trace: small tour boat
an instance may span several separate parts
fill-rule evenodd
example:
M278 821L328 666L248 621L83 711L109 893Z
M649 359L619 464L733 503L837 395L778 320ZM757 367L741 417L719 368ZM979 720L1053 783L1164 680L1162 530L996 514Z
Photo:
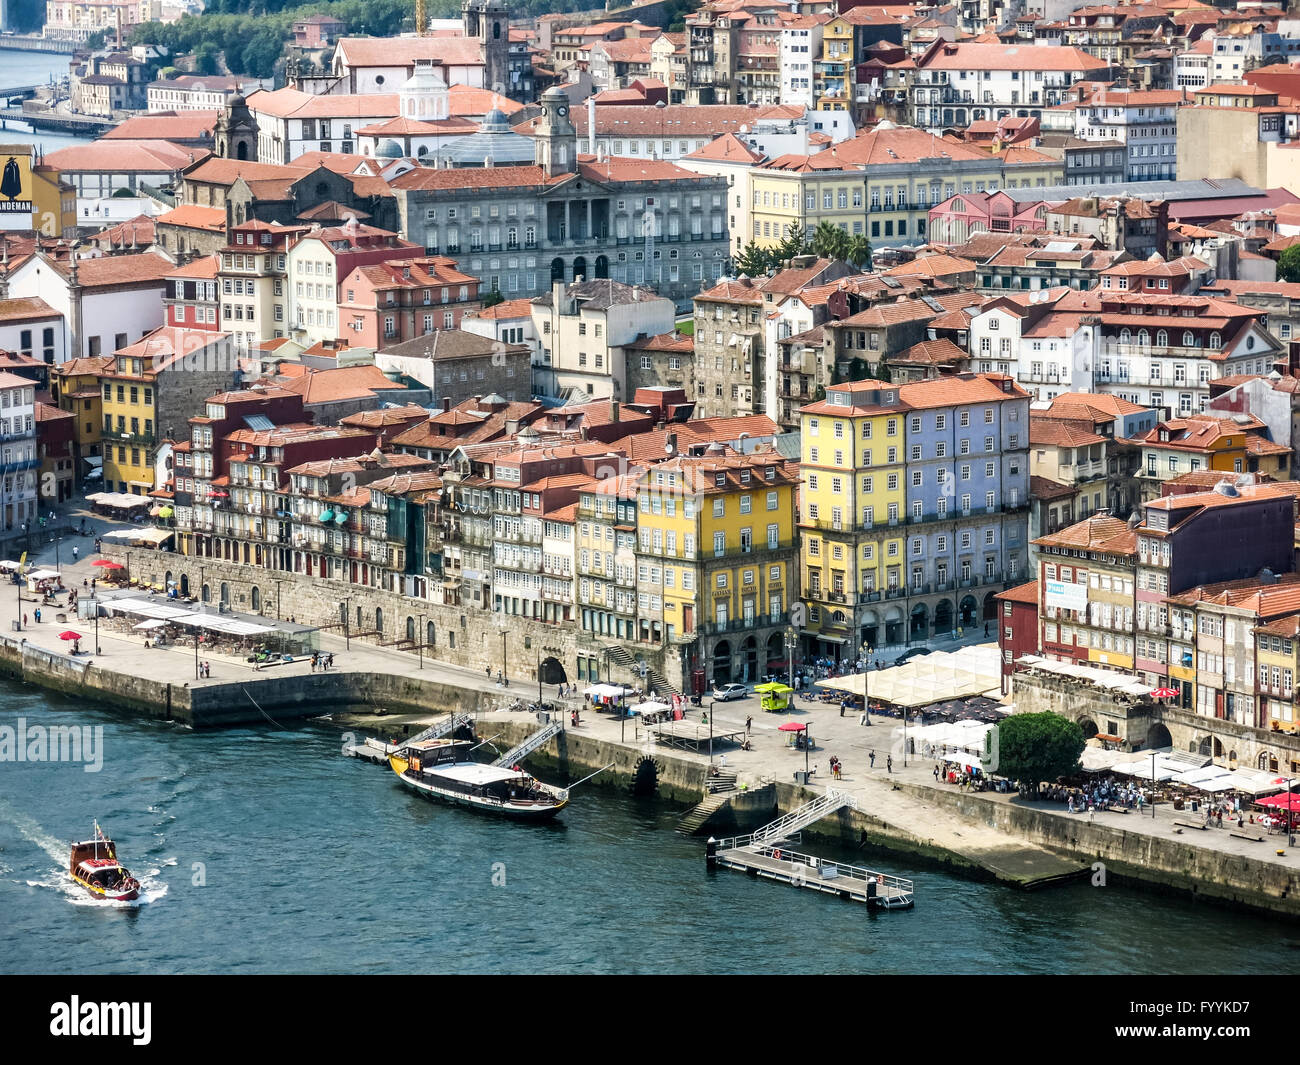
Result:
M425 796L498 814L525 819L543 819L554 815L568 803L568 790L547 785L522 770L474 762L469 756L471 741L437 738L407 743L389 757L390 765L404 785Z
M114 841L105 837L99 826L95 823L95 839L72 844L69 868L71 878L83 886L92 897L112 901L131 901L139 898L140 884L117 859Z

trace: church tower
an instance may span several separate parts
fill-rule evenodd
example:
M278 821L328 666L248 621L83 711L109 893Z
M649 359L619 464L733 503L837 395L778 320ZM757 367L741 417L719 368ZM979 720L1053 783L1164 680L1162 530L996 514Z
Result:
M463 33L466 38L475 39L480 42L485 65L484 74L484 87L504 96L509 96L511 87L509 79L509 15L505 0L462 0Z
M258 127L242 95L236 94L230 98L215 127L215 154L220 157L241 160L258 161Z
M563 88L555 87L546 91L541 98L542 115L535 128L536 160L548 177L568 173L575 173L577 169L577 150L576 131L569 117L570 101Z

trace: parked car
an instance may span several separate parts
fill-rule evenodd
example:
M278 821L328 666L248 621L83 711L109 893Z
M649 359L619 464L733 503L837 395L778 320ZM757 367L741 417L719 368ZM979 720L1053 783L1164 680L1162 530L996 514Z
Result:
M930 654L932 649L921 647L916 647L908 650L898 657L894 662L894 666L901 666L913 658Z
M713 689L713 698L718 701L727 701L745 698L748 694L748 690L745 685L737 683L730 683Z

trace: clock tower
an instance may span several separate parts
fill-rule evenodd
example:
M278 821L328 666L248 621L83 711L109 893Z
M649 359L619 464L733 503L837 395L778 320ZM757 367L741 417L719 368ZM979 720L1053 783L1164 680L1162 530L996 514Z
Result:
M556 87L546 91L541 98L542 115L535 129L536 153L537 162L549 177L567 173L575 173L577 169L577 148L576 131L569 117L570 103L569 98L563 89Z

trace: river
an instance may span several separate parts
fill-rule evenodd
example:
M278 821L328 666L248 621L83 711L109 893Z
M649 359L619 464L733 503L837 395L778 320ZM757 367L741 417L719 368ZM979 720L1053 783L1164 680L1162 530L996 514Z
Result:
M52 77L56 80L64 78L68 73L72 56L48 53L0 49L0 88L36 84L48 84ZM32 132L26 124L6 121L0 129L0 142L36 143L47 153L72 145L91 141L94 137L46 131Z
M1026 973L1274 973L1295 967L1300 932L1278 922L1118 886L1077 884L1031 893L957 877L929 864L888 854L815 852L873 865L916 880L916 909L872 916L861 906L705 868L702 842L672 832L679 810L658 801L582 787L554 824L522 826L427 802L399 788L385 769L342 757L340 730L328 722L203 733L98 709L28 686L0 681L0 724L102 726L104 761L99 773L71 764L0 762L0 909L7 933L3 971L24 973L523 972ZM122 906L91 901L65 877L69 840L88 837L95 818L118 843L121 858L145 885L143 901Z

